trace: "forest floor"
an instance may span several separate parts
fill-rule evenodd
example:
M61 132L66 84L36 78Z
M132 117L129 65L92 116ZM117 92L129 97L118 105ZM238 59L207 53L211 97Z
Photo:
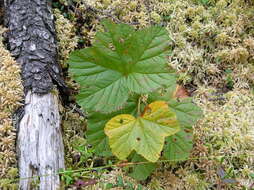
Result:
M75 95L78 91L79 87L68 74L68 66L66 62L71 51L91 46L96 32L102 29L100 19L109 18L116 22L122 22L132 25L137 29L156 24L163 25L168 31L173 42L172 53L168 59L168 63L176 70L179 76L178 81L203 111L203 116L194 127L194 146L189 160L175 163L159 163L157 168L150 177L142 181L138 181L129 177L124 167L107 167L115 162L115 158L106 158L95 153L95 149L86 141L86 119L72 108L63 108L63 125L67 172L62 177L63 189L136 189L169 190L239 189L254 190L254 65L254 1L248 0L128 0L54 0L52 5L56 23L56 28L59 47L59 60L64 72L66 82L73 92L71 99L75 103ZM1 42L0 47L0 95L3 99L0 106L0 135L1 139L0 144L0 189L17 189L17 182L12 180L17 176L17 170L15 152L15 134L11 122L11 116L15 109L19 106L22 95L21 83L19 75L19 68ZM9 71L15 71L11 77Z

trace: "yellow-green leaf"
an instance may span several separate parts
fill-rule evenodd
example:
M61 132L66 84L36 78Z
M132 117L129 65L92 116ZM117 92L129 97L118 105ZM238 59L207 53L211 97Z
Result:
M149 161L156 162L159 158L164 145L165 137L173 135L179 131L180 129L175 113L170 110L166 102L162 101L157 101L148 105L145 109L144 113L140 117L136 118L133 116L128 114L124 114L118 115L114 117L109 121L107 123L105 127L105 133L109 138L109 144L113 154L117 156L121 160L125 159L129 156L132 151L135 151Z

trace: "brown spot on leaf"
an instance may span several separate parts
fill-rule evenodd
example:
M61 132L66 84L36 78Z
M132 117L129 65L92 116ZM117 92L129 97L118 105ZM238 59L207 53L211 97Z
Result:
M178 140L175 138L173 138L173 141L176 142Z
M138 141L142 140L138 137L135 139Z

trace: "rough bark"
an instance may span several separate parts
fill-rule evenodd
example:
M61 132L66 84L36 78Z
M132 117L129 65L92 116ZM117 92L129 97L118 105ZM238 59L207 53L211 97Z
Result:
M60 168L64 168L64 159L63 146L60 125L61 117L60 119L58 104L59 104L57 95L51 92L55 83L62 92L67 92L65 84L62 78L62 72L57 61L57 49L53 17L51 10L50 5L48 0L5 0L5 24L8 28L7 39L8 48L21 66L22 70L21 74L25 91L25 104L22 116L20 119L17 142L17 148L20 178L20 189L25 190L33 189L50 190L54 190L59 188L60 181L57 173ZM21 179L24 178L30 178L36 176L40 176L39 187L34 187L31 183L32 179Z
M6 0L5 5L5 23L9 30L7 34L8 42L8 47L12 54L21 65L22 67L22 78L24 83L25 91L31 90L32 92L42 94L48 93L53 87L53 82L63 89L67 89L61 75L61 69L57 61L57 49L53 16L49 5L48 0Z
M0 0L0 25L4 24L3 23L3 17L4 5L4 1L2 0Z

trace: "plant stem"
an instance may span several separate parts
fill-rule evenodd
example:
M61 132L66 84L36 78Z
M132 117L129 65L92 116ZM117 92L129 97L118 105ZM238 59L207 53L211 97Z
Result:
M141 100L141 95L138 100L138 116L142 115L141 114L140 108Z

